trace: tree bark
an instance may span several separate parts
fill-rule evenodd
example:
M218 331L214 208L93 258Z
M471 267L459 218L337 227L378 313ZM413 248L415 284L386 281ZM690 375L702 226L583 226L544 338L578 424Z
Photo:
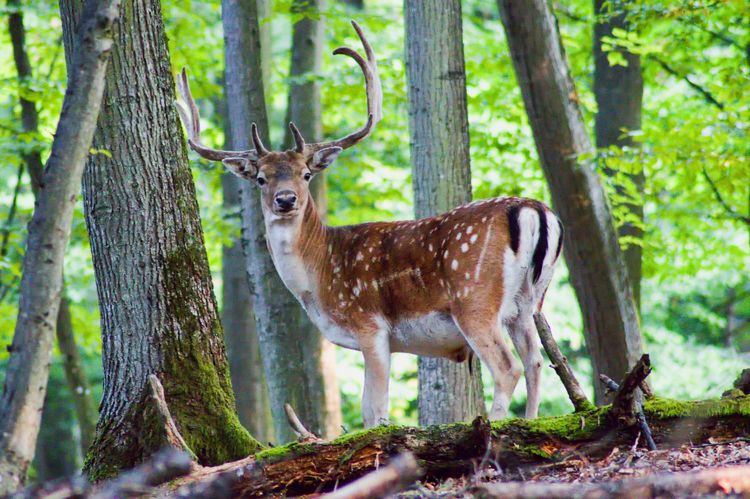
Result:
M267 383L264 375L250 285L245 269L245 259L239 234L241 224L237 222L237 236L233 238L231 245L223 247L222 257L223 299L222 320L225 330L225 338L238 414L241 422L255 438L262 442L267 442L275 437L270 409ZM240 190L242 181L229 172L225 172L222 177L223 204L225 212L234 220L240 220ZM261 23L259 25L261 41L261 61L264 84L268 84L271 77L270 54L271 23ZM270 7L269 0L257 0L258 15L261 19L269 14ZM225 118L225 137L230 137L230 131Z
M314 414L315 401L320 394L310 393L305 367L308 353L298 341L302 311L300 306L278 277L266 245L265 230L258 192L250 182L242 182L240 191L243 228L242 242L246 258L246 271L251 282L257 329L259 333L261 355L268 384L276 438L281 442L293 441L295 435L287 425L284 404L289 403L301 414ZM234 148L245 149L252 148L250 137L250 124L256 122L263 141L268 143L268 124L263 85L257 3L234 0L222 0L222 17L224 25L226 58L226 101L233 103L228 110L229 144Z
M114 62L107 73L105 97L93 147L109 153L92 156L83 178L84 206L100 303L104 373L103 394L96 437L83 467L91 479L99 480L136 464L160 448L164 440L161 427L149 401L147 376L156 373L162 381L172 414L188 444L203 464L217 464L244 456L260 447L240 424L236 415L224 344L204 244L195 192L185 147L173 103L175 95L159 1L151 0L128 0L123 3L123 15L112 56ZM77 16L78 2L60 2L67 56Z
M63 284L56 323L56 332L58 345L63 356L65 373L74 403L81 433L80 442L83 455L92 441L97 415L95 405L83 367L73 331L71 317L63 279ZM26 48L23 16L19 0L9 0L8 6L17 10L9 15L9 30L13 46L15 67L21 84L33 76ZM38 199L41 188L44 168L42 163L40 150L36 149L23 155L24 164L29 175L31 186L35 199ZM22 97L19 97L22 110L22 126L26 133L38 134L39 118L35 103Z
M622 49L612 48L623 56L628 66L610 65L607 52L602 49L603 37L613 37L613 29L631 30L625 10L629 0L594 0L595 23L594 28L594 91L597 103L597 110L595 124L596 148L603 149L613 146L630 149L639 147L628 132L640 130L643 89L643 80L641 72L640 56ZM625 203L625 208L636 221L627 221L617 229L620 237L631 237L642 241L643 231L641 225L643 218L643 207L644 173L640 162L633 151L624 151L624 158L629 159L634 172L618 172L609 167L604 168L605 173L610 176L622 175L635 186L639 197L635 202ZM642 246L638 244L629 244L622 250L636 306L640 307L640 284L642 272ZM623 195L628 191L621 185L616 185L617 192ZM606 166L606 157L602 159Z
M406 40L405 51L408 85L411 156L416 217L420 218L434 215L471 201L470 161L466 91L461 18L461 4L459 0L436 0L428 2L413 0L405 0ZM486 413L482 389L480 363L475 357L465 363L455 363L446 359L420 357L418 362L419 390L419 423L423 425L469 420Z
M497 0L515 70L534 136L541 164L548 182L554 204L565 226L565 256L583 316L585 336L593 367L596 401L603 402L605 394L603 387L596 381L601 373L619 380L640 357L642 348L638 316L606 193L592 163L593 149L586 131L554 16L546 0Z
M304 16L293 25L289 89L286 121L295 123L308 142L319 142L323 140L321 113L320 87L316 77L321 73L324 32L324 25L319 12L326 7L324 0L293 0L291 14ZM311 393L319 394L312 407L316 414L299 414L313 432L331 439L340 434L342 422L339 391L335 368L335 347L321 336L302 309L300 336L297 340L302 344L307 356L305 367ZM327 213L327 191L326 172L321 172L315 176L311 183L311 191L321 219L325 221ZM286 147L293 146L293 138L287 127L284 142Z
M25 481L28 466L33 456L48 379L52 343L62 284L64 254L69 240L74 206L80 187L80 181L94 132L104 89L104 77L113 43L112 31L119 9L119 0L89 0L83 12L78 46L72 58L70 79L43 182L40 198L30 224L20 295L19 312L10 353L0 407L0 494L11 492Z

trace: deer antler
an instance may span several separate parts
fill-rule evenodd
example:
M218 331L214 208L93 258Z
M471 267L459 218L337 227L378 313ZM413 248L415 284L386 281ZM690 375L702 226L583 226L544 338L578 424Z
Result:
M200 121L199 112L191 93L187 76L186 68L183 68L177 79L177 86L180 96L187 106L187 110L180 102L175 101L175 106L181 119L187 130L188 136L188 142L191 148L202 157L210 160L219 161L229 158L246 158L252 160L256 160L267 152L259 141L255 144L257 149L241 151L220 150L207 147L201 144L200 139Z
M373 128L382 118L382 89L377 67L377 62L372 48L358 23L352 20L351 23L360 38L365 51L366 59L356 51L349 47L340 47L333 51L334 55L342 54L350 57L355 60L360 67L365 78L368 116L365 125L360 129L334 141L306 144L304 140L294 124L290 123L296 145L295 149L299 152L304 151L307 155L311 155L320 150L331 147L339 147L346 149L356 144L365 138L371 133Z

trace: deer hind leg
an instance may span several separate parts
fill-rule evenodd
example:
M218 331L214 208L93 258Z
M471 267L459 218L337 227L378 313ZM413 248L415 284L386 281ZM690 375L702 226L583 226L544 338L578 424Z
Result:
M387 334L382 332L360 345L364 358L365 373L362 402L362 415L365 428L369 428L382 424L388 424L389 386L390 360L390 351Z
M514 357L511 350L502 335L502 329L496 320L480 320L475 317L482 314L461 314L459 317L454 317L458 326L471 348L488 368L492 376L494 384L493 404L489 414L491 421L505 418L508 412L511 398L521 374L521 368L518 362Z
M536 331L533 319L533 308L519 307L519 315L505 321L512 341L522 361L527 391L527 397L525 413L526 418L532 419L537 417L540 398L540 391L541 369L543 359L536 338Z

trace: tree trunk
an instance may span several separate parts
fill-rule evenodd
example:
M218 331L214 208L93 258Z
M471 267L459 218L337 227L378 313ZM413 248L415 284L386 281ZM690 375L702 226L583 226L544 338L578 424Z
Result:
M597 380L600 373L619 380L642 354L641 337L636 307L627 277L627 271L619 246L608 199L591 160L593 149L587 134L553 14L546 0L497 0L515 70L534 135L541 164L548 182L554 204L565 226L565 257L582 312L588 350L592 360L596 400L600 402L605 398L604 390Z
M240 421L257 440L267 442L273 438L273 428L271 424L267 384L264 376L252 299L245 267L245 260L239 236L228 246L223 246L222 257L223 300L222 321L225 331L225 340L237 410ZM240 179L229 173L222 175L223 200L225 212L239 217L240 203L239 189Z
M364 5L364 0L342 0L342 2L355 8L359 10L363 10L365 6Z
M603 37L612 37L613 29L631 30L624 10L629 0L594 0L595 19L594 32L594 90L598 109L595 122L596 146L601 149L613 146L630 149L638 147L638 142L634 141L628 132L640 130L643 89L643 80L641 72L640 56L621 49L614 49L624 57L628 66L610 65L607 52L602 50ZM623 151L623 159L628 159L633 171L625 172L615 171L608 167L603 170L610 176L622 175L636 187L639 199L625 205L629 215L635 217L636 222L627 221L618 228L618 236L642 239L644 173L640 162L633 151ZM622 250L636 306L640 307L640 285L642 270L642 244L632 243ZM616 185L618 192L623 195L628 191L621 185ZM606 165L606 157L602 159Z
M254 185L243 181L240 192L243 227L242 241L246 257L246 271L251 282L261 353L268 386L276 438L282 443L296 438L287 423L283 404L290 403L299 414L315 414L316 401L321 394L311 393L305 380L307 375L305 368L308 353L298 341L302 309L278 277L266 245L265 230L259 198ZM268 125L263 86L257 3L237 0L223 0L222 5L226 53L226 99L234 105L228 107L229 144L234 148L251 149L250 126L254 121L258 126L262 140L268 143Z
M56 334L59 348L63 358L63 365L68 387L71 393L81 435L80 440L82 455L86 453L94 438L97 419L97 410L88 379L83 368L83 363L76 342L72 325L69 303L67 297L63 294L60 299L59 311L56 323Z
M56 323L58 345L63 356L66 377L75 406L81 433L80 443L84 454L92 441L97 415L95 405L81 361L74 335L69 307L66 297L64 279ZM19 10L9 15L9 29L13 47L15 65L20 82L33 77L25 42L25 30L22 12ZM39 198L44 168L42 163L40 151L36 149L22 156L30 178L30 183L35 199ZM38 112L34 103L20 96L22 112L22 125L26 133L38 134ZM20 9L20 0L9 0L8 5L12 8Z
M260 446L238 422L215 299L204 244L195 192L182 134L173 104L175 96L159 2L152 0L128 0L123 3L123 14L106 80L106 92L93 147L109 153L92 156L83 178L84 204L100 303L104 373L103 394L96 437L87 457L85 471L96 481L137 463L163 446L164 436L149 403L147 376L154 373L162 380L171 411L187 443L203 464L217 464L246 455ZM70 49L78 2L60 3L67 53Z
M31 221L20 291L19 312L10 353L0 407L0 494L11 492L25 481L28 465L33 457L47 385L52 344L62 285L64 255L69 239L74 206L80 187L80 181L94 132L104 89L104 76L113 43L112 31L119 9L119 0L91 0L86 3L82 18L78 47L72 58L70 79L43 182L40 198Z
M406 34L406 61L407 67L411 153L416 218L420 218L434 215L471 201L470 158L460 0L437 0L428 2L405 0ZM419 423L423 425L469 420L485 413L479 361L474 357L467 363L457 363L444 359L419 357Z
M71 444L78 441L76 429L73 423L75 416L73 409L75 405L68 393L67 387L58 370L53 368L50 373L33 464L34 472L34 482L38 483L76 474L80 469L82 458L81 446Z
M324 0L294 0L291 9L293 15L303 15L293 26L290 73L291 82L289 89L286 121L295 123L308 142L319 142L323 140L321 114L320 88L316 78L321 72L324 32L320 11L325 8ZM332 438L341 433L342 419L340 409L340 398L335 369L335 347L321 336L302 309L300 337L296 340L303 344L308 356L305 368L311 393L320 394L312 407L317 414L298 414L311 427L314 432L327 438ZM312 181L311 190L319 214L325 222L327 211L327 196L326 173L321 171ZM291 133L287 127L283 144L289 148L294 144Z
M239 235L240 224L236 223L237 237L233 237L231 245L223 247L222 258L223 299L222 320L225 331L225 340L238 413L241 422L255 438L262 442L272 441L274 431L270 413L268 389L264 374L249 282L245 269L245 259ZM240 196L241 180L226 171L222 177L223 204L225 212L234 220L240 218ZM268 84L271 75L270 56L270 43L271 25L267 22L259 24L262 43L261 48L264 52L261 56L264 83ZM269 14L269 0L257 0L259 18ZM225 120L225 137L229 137L230 132Z

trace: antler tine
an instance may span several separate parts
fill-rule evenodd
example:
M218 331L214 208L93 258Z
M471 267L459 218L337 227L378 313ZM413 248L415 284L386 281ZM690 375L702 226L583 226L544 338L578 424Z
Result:
M304 153L305 147L305 141L301 133L297 127L293 122L289 122L289 127L291 131L294 138L295 144L295 152L300 153L300 154Z
M260 157L267 155L269 152L264 146L260 138L258 131L257 125L253 122L251 126L251 130L252 138L256 153Z
M360 26L354 20L350 21L361 41L367 58L365 59L361 54L349 47L340 47L333 51L333 55L346 55L355 60L361 69L365 78L368 115L366 124L358 130L340 139L333 141L306 145L306 151L314 152L329 147L336 146L346 149L356 144L365 138L371 133L373 128L382 118L382 89L377 67L377 62L373 50Z
M200 122L199 111L190 90L186 69L184 66L181 72L177 79L177 86L179 94L187 106L187 109L180 103L176 101L174 103L179 115L187 130L188 136L188 142L191 148L201 156L209 160L220 161L227 158L235 157L242 157L252 159L257 159L257 155L255 150L236 151L212 149L201 144L200 139Z

